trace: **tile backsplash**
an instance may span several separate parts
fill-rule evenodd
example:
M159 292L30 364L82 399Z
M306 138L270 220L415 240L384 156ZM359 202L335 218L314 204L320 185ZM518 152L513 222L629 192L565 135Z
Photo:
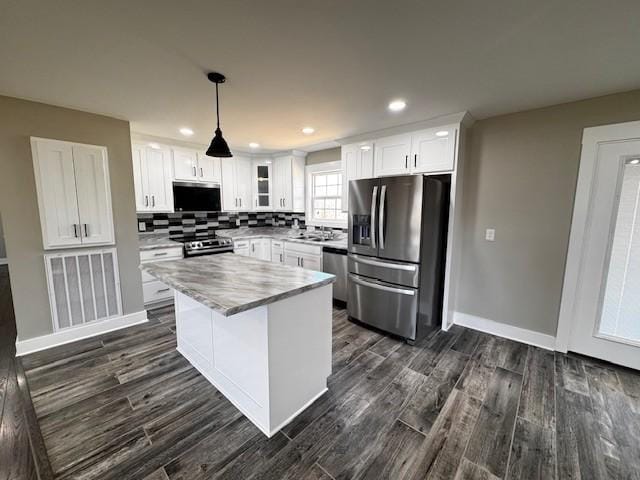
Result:
M305 214L289 212L178 212L176 213L138 213L138 222L145 225L144 233L164 233L173 236L191 235L206 236L218 229L223 229L243 227L273 226L292 227L296 218L301 229L305 227Z

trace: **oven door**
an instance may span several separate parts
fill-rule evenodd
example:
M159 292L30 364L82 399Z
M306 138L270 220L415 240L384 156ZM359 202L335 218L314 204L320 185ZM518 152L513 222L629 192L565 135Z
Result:
M400 286L350 273L349 279L347 307L349 316L361 322L391 333L415 341L418 304L418 289Z

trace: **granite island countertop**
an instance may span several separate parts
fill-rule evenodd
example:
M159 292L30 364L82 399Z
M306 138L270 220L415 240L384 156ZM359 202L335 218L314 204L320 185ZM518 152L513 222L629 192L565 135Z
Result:
M269 238L294 242L323 247L325 246L346 251L348 247L347 234L339 234L334 240L320 241L315 241L303 238L299 238L299 235L307 231L280 227L241 227L234 229L221 229L216 231L216 235L223 238L229 238L233 240L241 240L255 238Z
M333 283L336 279L333 275L265 261L230 253L184 259L142 264L140 269L178 291L225 316L229 316L280 300Z
M143 251L148 250L177 247L182 247L182 243L175 241L170 239L168 234L161 234L148 233L144 234L140 234L138 239L139 245L139 250Z

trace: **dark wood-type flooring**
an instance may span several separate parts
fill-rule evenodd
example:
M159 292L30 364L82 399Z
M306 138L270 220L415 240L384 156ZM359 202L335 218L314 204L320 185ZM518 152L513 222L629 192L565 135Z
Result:
M157 480L221 478L228 479L497 479L591 479L608 478L640 480L640 377L638 373L582 357L554 353L455 326L448 332L438 331L415 347L348 322L345 310L334 309L333 348L333 373L329 380L329 391L271 439L266 438L175 351L174 317L171 308L150 312L150 323L27 356L22 359L42 436L56 478ZM23 462L19 454L10 461Z

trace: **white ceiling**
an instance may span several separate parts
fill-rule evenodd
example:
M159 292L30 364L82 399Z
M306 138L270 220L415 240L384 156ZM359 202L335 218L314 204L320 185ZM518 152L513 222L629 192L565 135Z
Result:
M205 79L205 71L218 70L229 78L221 88L221 112L224 135L232 146L243 149L252 140L269 149L302 148L347 136L466 110L478 118L640 87L640 1L634 0L609 2L600 0L459 0L455 2L423 0L213 0L207 1L143 0L0 0L0 93L128 119L134 131L164 137L184 139L176 130L185 125L197 131L192 141L208 144L214 128L214 87ZM386 110L387 103L398 96L409 103L404 113L392 114ZM300 130L306 124L317 128L313 136L304 136Z

